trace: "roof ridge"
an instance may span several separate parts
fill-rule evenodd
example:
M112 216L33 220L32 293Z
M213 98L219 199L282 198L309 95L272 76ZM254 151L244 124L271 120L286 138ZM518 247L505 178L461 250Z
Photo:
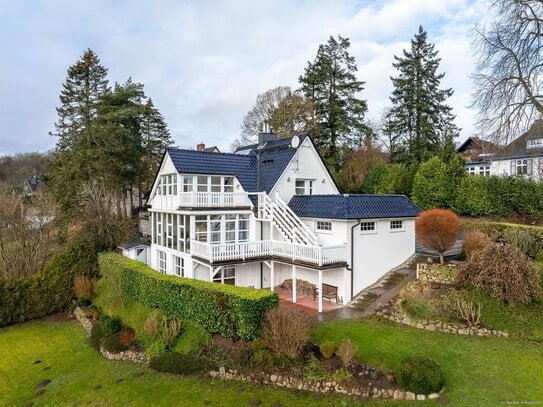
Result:
M172 150L175 151L187 152L204 154L211 155L225 155L229 156L246 157L252 157L249 155L223 152L203 151L189 149L173 147L168 147L167 150L168 151Z

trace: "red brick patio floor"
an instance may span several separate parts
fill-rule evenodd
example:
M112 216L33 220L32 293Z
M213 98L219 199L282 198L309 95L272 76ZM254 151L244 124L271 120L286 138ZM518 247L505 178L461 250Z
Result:
M309 314L314 315L318 314L318 301L312 297L300 295L296 297L297 302L295 303L292 302L292 292L278 286L273 289L278 294L280 302L280 306L300 309ZM334 310L342 307L342 304L337 304L333 301L329 302L327 299L323 299L323 312Z

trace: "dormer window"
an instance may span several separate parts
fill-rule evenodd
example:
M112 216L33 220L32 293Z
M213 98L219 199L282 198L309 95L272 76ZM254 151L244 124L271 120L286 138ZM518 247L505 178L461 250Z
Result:
M543 137L541 137L539 138L528 139L527 141L527 148L538 148L543 147Z

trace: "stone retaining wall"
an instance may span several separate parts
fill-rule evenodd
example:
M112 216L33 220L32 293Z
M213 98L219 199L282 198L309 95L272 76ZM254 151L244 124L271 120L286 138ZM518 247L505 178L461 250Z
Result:
M388 308L383 310L376 312L376 315L389 319L397 323L403 324L420 329L431 331L437 331L445 333L453 334L477 336L483 337L484 336L497 336L508 337L508 332L500 331L491 328L479 327L460 327L456 324L429 320L415 320L406 315L395 312L391 312Z
M130 350L124 351L117 353L112 353L105 350L101 345L100 349L100 353L107 359L112 360L118 360L129 361L135 363L148 365L150 361L148 357L144 352L140 352L135 350ZM87 317L85 311L78 307L74 311L74 315L83 327L85 331L87 336L90 336L93 325L92 321Z
M447 264L443 265L432 263L417 263L416 273L417 279L423 282L437 283L450 284L454 284L456 276L458 272L458 266L451 264Z
M309 380L304 378L260 372L254 372L245 373L232 369L227 369L221 366L218 371L212 371L208 373L211 377L229 380L242 381L293 389L321 393L335 393L352 396L364 397L376 399L413 400L422 400L438 398L445 389L443 389L438 393L433 393L429 395L416 394L398 389L385 389L374 387L370 382L366 387L351 386L334 381L323 381Z

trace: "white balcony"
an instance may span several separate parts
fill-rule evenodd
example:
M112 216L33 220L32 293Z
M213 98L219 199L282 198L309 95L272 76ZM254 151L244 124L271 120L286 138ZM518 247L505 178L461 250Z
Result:
M317 266L322 266L346 262L346 245L322 246L316 246L297 244L289 242L279 241L261 241L234 243L210 244L192 240L191 245L191 254L206 260L212 263L263 258L270 257L282 258L291 261L297 261L311 264Z
M207 192L183 192L179 194L179 206L183 207L200 208L217 208L240 207L249 207L253 205L249 198L247 193L243 192L239 193Z

